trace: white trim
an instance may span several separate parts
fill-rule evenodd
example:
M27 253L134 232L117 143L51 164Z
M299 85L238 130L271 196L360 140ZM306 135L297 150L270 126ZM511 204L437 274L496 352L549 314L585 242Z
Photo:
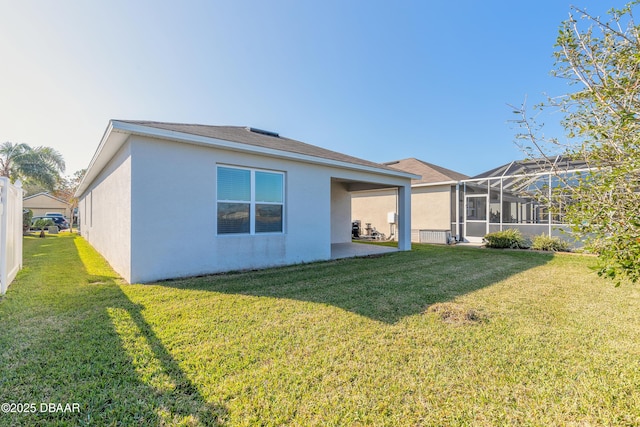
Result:
M521 178L534 177L546 175L556 175L572 173L579 172L587 172L593 170L588 168L581 168L579 169L572 169L562 170L556 173L555 171L540 172L528 174L506 175L495 177L495 176L476 178L464 179L459 182L474 182L492 180L497 180L517 178Z
M489 205L490 199L489 194L477 194L464 194L464 209L463 220L464 238L471 242L481 242L483 237L484 236L469 236L467 230L467 224L470 223L478 223L476 224L485 223L485 236L489 231ZM483 220L468 220L468 199L473 197L485 199L485 212L486 218Z
M113 125L113 121L110 121L104 133L100 143L79 185L74 195L78 200L82 196L89 186L107 165L128 138L130 134L117 131ZM117 134L117 138L114 136L112 137L113 134ZM110 144L109 141L115 141Z
M461 181L441 181L443 182L426 183L412 184L411 186L412 188L425 187L435 186L448 185L456 185Z

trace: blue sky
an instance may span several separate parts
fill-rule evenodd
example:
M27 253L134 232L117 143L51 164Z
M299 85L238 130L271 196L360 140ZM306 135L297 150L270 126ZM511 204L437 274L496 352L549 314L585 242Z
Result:
M0 140L55 147L66 157L68 174L88 166L110 118L224 125L252 126L278 132L284 136L381 163L412 156L471 176L523 156L513 142L517 130L508 122L515 117L507 104L536 104L547 94L558 95L569 91L565 82L548 75L553 66L553 47L559 23L567 17L571 3L599 16L625 2L539 0L535 2L477 1L436 2L422 1L191 1L112 0L105 2L32 0L0 0ZM547 133L559 135L558 116L547 117Z

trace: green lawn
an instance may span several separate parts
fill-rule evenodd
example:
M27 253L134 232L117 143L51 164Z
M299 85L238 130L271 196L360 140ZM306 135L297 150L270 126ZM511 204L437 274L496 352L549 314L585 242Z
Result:
M61 234L43 239L25 237L24 268L0 302L0 403L36 403L37 414L0 413L0 425L292 425L347 426L482 425L640 425L640 288L628 285L616 288L587 269L594 259L582 256L454 247L414 246L414 251L388 255L139 285L122 285L107 264L82 238ZM42 403L78 403L80 413L39 413Z

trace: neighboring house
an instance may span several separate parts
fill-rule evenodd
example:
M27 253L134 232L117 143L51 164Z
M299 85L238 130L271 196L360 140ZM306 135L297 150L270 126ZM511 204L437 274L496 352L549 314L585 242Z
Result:
M569 180L574 176L589 170L584 162L569 160L561 155L547 160L539 159L514 161L460 182L458 186L460 195L459 210L463 213L458 224L461 231L461 241L480 242L487 233L513 228L519 229L524 235L533 236L542 234L573 240L570 235L564 232L570 229L565 222L560 208L560 214L550 215L547 206L540 202L539 191L547 192L556 187L563 185L561 176Z
M456 221L456 187L459 181L469 177L463 174L429 163L413 158L410 158L383 164L390 167L419 176L411 181L412 205L411 223L412 227L411 239L415 242L447 243L447 237L458 234L455 227ZM354 193L352 199L352 221L360 221L360 232L366 236L374 228L378 231L384 233L387 238L395 235L394 212L396 212L397 196L394 189L376 189Z
M72 211L72 206L68 203L46 192L43 192L30 196L23 198L23 209L29 209L33 212L33 216L44 216L46 213L51 212L60 213L70 220Z
M548 208L541 199L540 191L547 193L553 188L563 185L561 177L571 180L573 176L589 170L584 162L573 161L561 156L550 158L514 161L470 178L462 174L412 158L384 164L417 175L421 175L421 179L412 179L412 242L446 243L449 236L460 242L481 242L487 233L514 228L531 237L542 234L561 238L574 243L562 214L550 215ZM373 228L387 236L394 233L393 216L388 213L394 211L396 197L393 190L386 189L357 192L353 196L352 220L361 222L361 232L365 235Z
M364 189L390 189L398 193L398 250L410 250L411 180L415 175L385 166L282 137L275 133L252 128L112 120L108 127L77 191L81 233L127 282L146 282L163 279L332 259L336 248L351 245L351 192Z

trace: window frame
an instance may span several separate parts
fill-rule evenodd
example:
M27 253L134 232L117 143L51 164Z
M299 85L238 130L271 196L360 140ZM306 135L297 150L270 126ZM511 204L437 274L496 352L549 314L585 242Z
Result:
M251 167L240 166L225 164L216 164L216 174L215 197L216 201L215 230L217 236L248 236L271 235L285 235L286 225L286 173L282 171ZM244 170L250 172L250 200L219 199L218 188L219 172L221 168L228 169ZM220 203L228 203L249 204L249 232L233 232L221 233L218 228L218 216ZM256 172L278 175L281 177L282 186L281 191L281 202L268 202L256 200ZM281 206L281 222L282 226L280 231L256 231L256 205L268 205Z

